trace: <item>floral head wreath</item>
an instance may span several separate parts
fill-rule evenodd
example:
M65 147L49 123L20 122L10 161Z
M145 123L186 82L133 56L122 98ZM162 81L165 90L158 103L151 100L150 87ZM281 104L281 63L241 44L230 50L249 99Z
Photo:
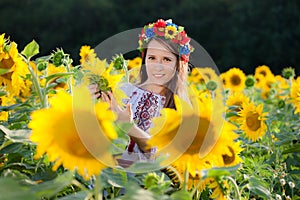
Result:
M141 32L139 36L139 45L138 49L143 53L145 49L147 44L151 41L152 38L157 37L159 36L172 41L174 43L178 45L178 54L180 57L182 61L187 62L189 61L189 56L191 52L193 52L194 48L190 45L190 41L191 39L189 38L184 30L184 27L176 25L177 24L172 23L172 20L168 20L158 19L157 22L148 24L149 25L145 25Z

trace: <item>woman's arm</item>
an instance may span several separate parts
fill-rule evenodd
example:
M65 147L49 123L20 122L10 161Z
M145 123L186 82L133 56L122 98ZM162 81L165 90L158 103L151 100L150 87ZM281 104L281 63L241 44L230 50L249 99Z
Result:
M133 125L129 130L127 134L131 137L141 150L146 153L149 153L151 150L148 145L147 142L151 137L150 135L141 129L135 124L133 124Z
M130 129L126 131L128 136L130 136L142 151L148 154L151 150L147 144L147 142L150 138L151 136L147 133L138 127L133 121L131 110L131 105L127 104L125 109L120 108L117 103L112 93L108 92L107 94L103 93L102 92L102 97L103 101L110 103L111 107L111 108L118 116L117 122L122 122L129 123L133 124Z

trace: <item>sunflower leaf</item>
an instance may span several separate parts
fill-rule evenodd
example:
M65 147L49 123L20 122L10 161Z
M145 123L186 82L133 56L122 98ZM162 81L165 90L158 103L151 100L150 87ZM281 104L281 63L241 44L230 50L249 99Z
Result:
M47 83L52 80L55 79L59 78L64 77L70 76L74 74L73 72L65 72L67 73L61 72L63 73L57 73L50 75L46 77L45 76L46 82Z
M28 59L29 59L35 55L39 53L39 47L38 43L34 40L33 41L26 45L24 49L21 53L23 55Z
M8 92L2 91L0 91L0 97L6 95L7 93ZM0 74L1 76L1 72Z
M30 190L26 190L26 188L22 186L15 180L11 178L7 177L2 177L0 180L0 193L3 198L0 199L4 199L4 195L5 197L5 199L20 199L27 200L38 199L37 195L36 197L34 193L34 192Z
M299 153L300 151L300 144L297 144L291 147L292 148L285 149L282 153L282 154L295 153Z
M30 142L29 137L29 136L31 132L32 131L24 129L22 130L23 129L17 130L10 130L5 127L6 126L0 125L0 131L4 133L7 138L12 140L14 142Z
M203 173L203 178L213 177L224 176L228 176L235 172L240 166L240 164L230 167L225 167L213 168L208 170L204 170L202 173Z
M192 200L192 198L189 192L188 191L180 190L181 191L174 192L171 196L172 200L178 200L176 199L187 200Z
M47 181L34 186L32 186L31 190L37 195L41 197L46 197L50 198L62 190L67 186L70 185L74 177L73 176L72 172L65 172L64 174L60 175L56 178L50 181Z

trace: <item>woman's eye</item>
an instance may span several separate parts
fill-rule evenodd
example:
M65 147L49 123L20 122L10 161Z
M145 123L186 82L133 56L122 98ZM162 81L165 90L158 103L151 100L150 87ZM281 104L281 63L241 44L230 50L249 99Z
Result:
M149 56L148 59L150 60L154 60L156 58L152 56Z
M173 61L171 59L166 57L166 58L163 59L168 62Z

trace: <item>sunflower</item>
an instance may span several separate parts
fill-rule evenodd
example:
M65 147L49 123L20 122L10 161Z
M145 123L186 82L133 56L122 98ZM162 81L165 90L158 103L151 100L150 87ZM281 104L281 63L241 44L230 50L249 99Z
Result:
M176 37L177 33L177 28L174 26L166 26L165 31L165 37L168 39L174 39Z
M256 73L254 76L256 80L256 82L255 86L262 91L261 96L265 99L269 97L271 89L273 89L274 85L276 81L275 77L272 73L268 73L265 77L264 75L260 73Z
M287 80L280 75L276 75L275 78L274 88L277 90L277 98L282 99L286 99L288 98L288 94L286 92L289 88L290 87Z
M255 71L255 75L261 74L262 76L266 77L270 76L274 76L269 67L265 65L261 65L261 66L256 67Z
M99 174L106 165L113 165L112 158L108 152L109 145L111 139L115 139L117 136L112 123L117 118L109 108L108 103L100 102L93 106L92 98L86 98L90 96L89 91L84 87L80 88L75 88L73 97L69 94L62 90L58 91L57 95L51 99L50 107L32 112L32 119L28 126L32 129L32 133L30 139L37 144L36 154L35 157L38 158L42 156L46 153L50 161L55 162L52 170L55 170L62 164L64 168L71 170L76 170L83 178L87 180L93 175Z
M257 105L259 106L255 106L253 102L244 102L242 105L242 110L238 113L241 118L239 119L242 119L238 122L241 124L240 129L244 131L246 137L253 141L256 141L264 135L266 131L265 117L268 113L263 113L263 104Z
M30 90L31 82L23 79L27 76L26 75L30 73L27 65L22 59L19 55L17 47L17 44L14 42L8 42L10 41L4 39L4 35L3 33L0 37L0 68L3 69L7 70L7 72L3 74L0 75L0 85L4 86L8 92L9 95L13 97L14 96L18 96L22 94L24 96L28 95Z
M248 102L250 101L249 97L245 96L244 93L236 92L237 93L230 94L226 102L226 106L228 107L227 112L236 112L236 113L240 111L243 102ZM229 118L232 119L234 122L237 118L237 116L234 116L234 115ZM235 106L234 107L236 108L229 108L231 107Z
M50 63L49 63L46 72L47 70L47 76L48 76L59 73L66 73L67 71L66 67L63 65L57 66L57 67L54 65ZM64 82L58 81L59 77L58 77L54 79L49 83L54 83L58 85L54 86L54 89L66 89L64 90L68 89L68 86L66 82Z
M244 73L241 69L237 68L232 68L226 72L225 81L227 89L228 88L233 92L240 92L244 90L245 86L246 75Z
M291 92L290 93L292 102L294 105L296 109L295 110L295 114L300 112L300 78L298 78L292 82Z
M89 62L91 58L95 58L96 56L96 54L95 53L93 48L92 50L90 46L82 46L80 50L80 54L79 54L81 58L80 61L81 64L88 62Z
M226 195L228 188L229 190L229 186L227 182L227 181L223 180L225 181L218 180L220 181L216 180L214 180L207 186L212 189L213 189L213 191L211 195L210 194L210 198L220 200L227 200Z
M206 84L209 80L211 80L215 81L219 83L220 81L220 79L215 70L209 67L203 67L205 68L200 68L198 69L201 75L205 81Z
M222 82L224 87L227 88L226 81L226 72L224 72L220 74L220 78Z
M138 67L136 68L140 68L142 64L142 58L141 57L137 57L131 60L129 60L128 65L128 70L132 69Z
M16 100L14 98L10 97L9 97L5 95L6 96L1 96L0 99L0 106L8 106L16 103ZM9 116L9 112L7 111L0 111L0 121L7 121Z
M216 105L211 97L206 93L202 93L202 96L195 98L191 98L193 102L192 101L193 108L186 102L180 99L176 95L175 100L176 110L164 108L160 117L153 119L154 126L150 130L151 138L148 142L149 145L158 147L158 154L169 155L168 159L161 165L166 165L171 164L180 170L184 171L186 168L194 178L199 170L208 169L221 163L222 157L221 152L218 152L219 158L217 155L214 157L210 154L222 131L232 131L222 127L228 127L228 123L225 122L222 116L222 106L218 101ZM214 160L217 156L219 160Z
M188 77L188 81L191 83L197 84L202 83L206 82L205 81L201 74L200 69L200 68L195 67L195 69L194 67L190 73L189 73Z

